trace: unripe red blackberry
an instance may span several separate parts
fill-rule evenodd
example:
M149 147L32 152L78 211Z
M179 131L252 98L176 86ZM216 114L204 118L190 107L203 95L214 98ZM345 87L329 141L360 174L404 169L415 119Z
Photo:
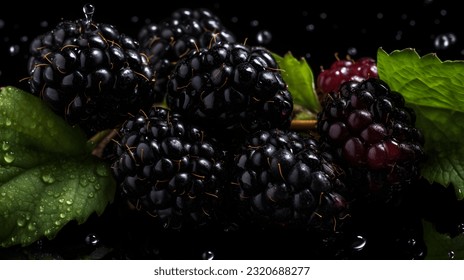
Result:
M360 82L369 78L377 78L378 76L376 61L370 57L362 57L356 60L348 58L344 59L338 59L330 65L330 68L321 70L317 77L316 84L316 88L322 100L329 92L338 91L341 84L345 82L352 81Z
M346 171L350 180L361 196L366 197L368 201L373 201L385 203L393 202L400 198L402 190L417 179L420 175L420 166L425 158L423 147L424 139L420 130L415 127L415 111L405 105L405 100L401 94L391 90L387 84L380 79L370 78L361 82L351 81L342 84L338 91L330 93L325 100L325 105L319 114L317 128L320 138L321 144Z

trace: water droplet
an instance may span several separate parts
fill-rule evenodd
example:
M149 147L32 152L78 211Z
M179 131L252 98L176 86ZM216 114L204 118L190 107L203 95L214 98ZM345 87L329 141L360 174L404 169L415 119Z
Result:
M360 251L363 250L367 242L367 240L362 236L357 235L355 240L352 244L352 248L356 251Z
M313 24L308 24L309 25L306 25L305 29L307 30L305 31L311 32L315 30L315 25Z
M17 224L20 228L21 227L25 226L26 222L25 220L20 218L20 219L17 220Z
M407 241L407 242L409 246L414 247L417 243L415 239L413 238L412 238Z
M60 198L58 201L61 203L64 203L64 198Z
M45 206L41 205L39 207L39 212L42 213L43 213L45 208L43 207Z
M73 199L68 199L67 201L66 199L66 204L71 205L73 204Z
M27 228L28 228L29 231L35 231L36 229L36 223L29 223Z
M455 34L453 33L444 33L446 34L441 34L435 37L434 42L434 47L439 50L443 50L447 49L456 43L457 39Z
M6 193L4 192L3 191L0 195L4 197L6 196Z
M43 182L48 183L46 184L50 184L54 182L55 180L55 178L50 174L43 174L42 177Z
M90 192L88 195L89 198L92 198L96 195L92 192Z
M455 252L451 250L451 251L448 252L448 258L450 259L454 259L455 257Z
M4 161L7 163L12 163L15 159L14 154L13 152L9 152L5 154L4 157Z
M250 26L255 27L259 26L259 21L257 20L253 20L250 22Z
M64 213L60 213L59 217L60 215L60 218L65 218L66 216L66 214Z
M352 56L356 56L358 51L357 50L355 47L352 47L347 50L348 55Z
M100 240L96 234L92 233L88 234L85 238L85 240L86 244L90 245L95 246L99 244Z
M5 120L5 125L7 126L11 126L12 122L11 119L7 118Z
M269 44L272 40L272 35L270 31L266 30L261 30L263 31L259 31L256 36L256 39L259 44L264 44L262 45Z
M214 258L214 254L213 252L208 250L209 251L205 251L202 255L202 259L207 260L213 260Z
M10 45L9 52L11 56L13 56L17 55L20 51L20 49L19 45L12 45L11 47Z
M101 185L99 184L94 184L94 188L97 192L98 191L101 189Z
M83 10L85 17L85 22L86 26L89 26L92 20L93 15L95 11L95 7L91 4L88 3L83 6Z
M60 220L56 220L58 221L54 221L56 222L54 223L56 226L60 226L61 225L61 221Z
M2 150L6 151L9 150L10 146L9 142L7 141L3 141L2 146Z
M100 164L96 167L95 171L97 175L104 177L108 176L108 170L106 166L101 164Z
M458 232L461 234L464 234L464 223L461 223L457 225Z

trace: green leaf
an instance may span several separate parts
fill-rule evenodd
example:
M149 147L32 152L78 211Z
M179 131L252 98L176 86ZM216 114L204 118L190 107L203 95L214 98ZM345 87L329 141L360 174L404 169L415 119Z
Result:
M423 220L424 239L427 249L426 259L431 260L447 260L451 259L462 260L464 259L464 235L459 235L455 237L451 237L450 235L446 234L439 233L435 228L432 223Z
M281 70L283 79L288 84L288 89L293 96L294 104L300 105L313 113L317 113L322 109L316 92L313 73L310 67L305 59L301 57L299 61L289 52L282 57L273 53L273 55Z
M43 237L53 238L66 223L73 220L83 223L93 211L101 214L107 205L113 198L115 190L115 183L108 166L90 153L86 138L81 130L70 126L60 117L51 111L38 97L13 87L2 87L0 91L0 236L0 246L27 245Z
M447 187L451 182L456 188L456 192L459 199L464 198L464 167L462 159L464 155L464 61L441 61L435 54L431 53L420 57L414 49L397 50L389 54L380 48L377 54L377 64L379 77L390 85L392 90L400 92L404 97L407 104L415 110L417 117L416 125L423 133L426 141L424 147L428 158L422 169L422 175L431 182L438 182Z

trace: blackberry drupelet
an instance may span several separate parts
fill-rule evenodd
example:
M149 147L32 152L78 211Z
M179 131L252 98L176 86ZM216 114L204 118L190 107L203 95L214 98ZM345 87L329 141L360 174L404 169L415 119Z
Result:
M349 201L344 198L351 192L345 187L343 170L333 163L328 154L322 153L319 149L317 140L313 136L290 131L275 129L257 131L249 135L235 155L234 159L235 167L235 180L231 185L237 216L238 223L259 228L272 228L303 229L325 234L338 232L349 216Z
M345 59L337 59L337 60L330 65L330 68L321 70L317 77L316 84L316 88L322 102L328 93L338 90L341 84L348 81L355 81L360 82L369 78L378 78L377 66L375 59L368 57L362 57L356 60L348 57Z
M212 138L208 138L206 134L199 128L186 122L182 116L162 107L153 107L148 111L139 113L128 119L122 126L116 139L116 157L113 161L112 167L123 200L128 202L138 210L145 212L153 217L165 228L177 229L187 227L197 227L205 225L211 225L219 221L220 211L217 211L222 201L225 181L225 154L218 143Z
M350 81L342 84L339 91L330 93L325 100L325 105L318 116L317 129L320 136L321 146L334 156L335 161L344 168L351 182L357 189L359 200L372 205L395 205L400 202L403 190L420 177L420 165L426 159L423 148L424 138L420 130L415 127L415 114L414 110L406 106L403 96L399 93L391 90L385 82L377 78L370 78L363 81Z
M120 33L115 26L104 23L97 23L92 20L93 6L87 4L84 8L86 18L74 21L62 21L52 30L36 37L30 44L30 57L28 65L30 89L32 93L39 96L57 113L62 116L72 125L78 125L90 136L102 130L116 127L126 119L129 114L137 113L139 109L147 109L155 101L153 75L146 56L140 51L138 42L125 34Z
M235 42L235 36L222 23L220 19L209 10L205 8L192 9L182 8L173 12L170 17L158 23L151 23L143 26L138 35L138 39L144 52L148 55L149 61L154 72L155 76L155 89L158 103L164 100L168 76L179 59L187 55L194 50L210 46L214 42L224 41L231 42Z
M167 103L170 108L206 128L224 142L233 145L240 143L248 134L261 129L279 128L286 129L290 127L293 108L293 99L282 77L277 64L272 55L268 50L262 47L253 47L237 43L217 42L206 48L194 52L177 63L168 81Z

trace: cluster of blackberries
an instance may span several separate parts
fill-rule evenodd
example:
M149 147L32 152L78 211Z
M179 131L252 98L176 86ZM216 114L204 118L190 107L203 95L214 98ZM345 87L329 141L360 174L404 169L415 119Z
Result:
M29 67L31 92L39 96L70 123L81 127L89 137L108 128L117 132L110 144L106 159L110 161L119 190L117 201L150 216L161 228L181 230L214 225L226 228L232 224L255 229L274 228L299 229L329 236L340 232L352 215L350 207L353 201L375 200L387 204L404 188L419 176L419 165L423 159L423 138L414 125L414 112L406 107L400 94L390 91L387 85L376 77L348 81L339 79L340 88L332 88L318 117L317 131L295 132L290 129L293 115L293 100L272 53L262 46L251 46L237 42L235 37L221 22L219 18L206 9L179 9L164 21L147 25L139 32L137 40L119 32L114 26L92 21L93 5L84 6L86 19L61 22L52 30L32 40ZM364 64L372 67L372 60Z

